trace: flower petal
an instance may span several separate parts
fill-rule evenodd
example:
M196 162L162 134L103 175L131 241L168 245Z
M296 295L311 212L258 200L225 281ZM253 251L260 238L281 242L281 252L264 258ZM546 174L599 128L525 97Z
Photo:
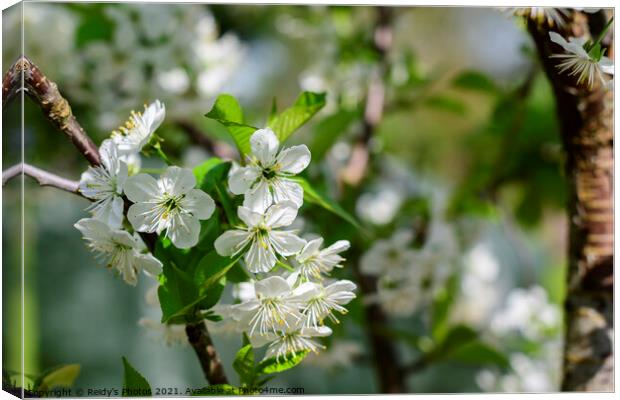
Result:
M330 255L339 253L348 250L350 247L350 242L347 240L340 240L326 248L321 251L321 255Z
M273 196L273 203L280 203L286 201L290 201L294 203L298 209L300 207L303 205L303 189L299 183L286 179L279 178L272 180L272 186L274 191Z
M127 213L127 217L134 229L139 232L156 232L159 228L159 220L156 209L158 205L146 203L136 203L130 207Z
M245 195L243 205L248 208L254 211L262 214L273 202L273 197L271 193L269 181L262 179L251 189Z
M253 240L249 250L245 255L244 259L246 263L248 270L253 273L266 272L270 271L276 265L276 257L270 243L257 240Z
M234 163L229 174L228 179L229 188L231 192L237 195L244 194L249 191L252 185L259 177L261 173L260 167L252 166L241 167Z
M266 211L265 220L266 225L272 228L277 228L291 225L295 219L297 215L298 209L295 204L289 201L278 203L273 205Z
M166 234L177 248L190 248L196 245L198 242L200 231L200 223L197 217L187 214L182 214L174 216L174 222L167 229Z
M306 260L316 254L317 254L323 242L323 238L319 237L308 242L301 251L297 258L300 262Z
M73 226L80 231L85 239L93 241L111 241L111 230L109 226L103 222L99 220L92 218L84 218L77 221Z
M258 298L273 298L278 297L289 294L291 292L291 288L285 279L279 276L271 276L255 283L255 292Z
M247 231L241 230L228 230L221 235L215 240L214 245L217 253L221 256L231 256L241 251L248 242L251 236Z
M104 222L112 228L120 228L123 220L124 202L120 196L113 196L99 203L94 207L92 209L94 218Z
M289 256L298 253L303 247L306 243L303 239L299 238L296 234L290 231L271 231L269 234L270 241L274 248L276 252L283 256Z
M262 214L244 206L239 206L237 212L240 219L249 227L254 227L260 224L263 218Z
M192 189L181 199L180 204L181 208L189 212L196 217L201 220L207 219L211 216L215 209L215 204L212 198L208 194L201 190L197 189Z
M162 271L162 263L150 253L144 254L138 253L135 257L137 266L153 277L157 277Z
M124 186L124 191L130 201L136 203L149 201L162 195L157 182L152 176L143 173L139 173L128 178Z
M273 131L269 128L261 129L254 132L250 139L250 143L253 155L258 159L262 167L265 168L271 167L275 162L277 153L279 146L279 140Z
M192 171L188 169L170 165L160 177L159 184L162 192L166 192L171 195L178 195L185 194L195 187L196 183L196 179Z
M306 145L298 145L285 149L278 154L277 158L277 162L279 166L279 171L292 174L297 174L304 170L309 165L311 158L311 154Z

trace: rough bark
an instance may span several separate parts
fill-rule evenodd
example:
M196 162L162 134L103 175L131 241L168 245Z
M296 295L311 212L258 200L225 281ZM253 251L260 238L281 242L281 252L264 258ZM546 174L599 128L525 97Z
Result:
M565 169L569 195L567 209L568 213L569 237L567 295L565 303L566 332L565 336L563 390L574 391L613 391L613 203L613 93L606 90L598 82L594 88L577 87L574 77L559 74L554 61L549 55L564 52L549 40L549 28L530 23L529 30L536 44L541 60L554 91L566 160ZM589 35L588 16L576 12L563 29L553 29L565 37Z
M222 364L211 339L204 320L196 323L188 323L186 326L186 332L189 342L198 356L201 364L204 375L211 385L220 384L227 384L228 381L224 372Z
M100 159L98 148L78 123L67 100L60 93L56 84L50 80L41 72L37 66L26 57L22 56L16 61L6 73L3 80L3 108L9 103L20 90L24 90L41 108L47 119L58 129L64 133L91 164L96 166L100 164Z

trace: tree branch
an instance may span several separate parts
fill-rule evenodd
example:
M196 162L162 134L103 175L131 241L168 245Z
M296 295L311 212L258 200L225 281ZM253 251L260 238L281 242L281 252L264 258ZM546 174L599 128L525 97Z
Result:
M392 9L388 7L377 7L373 46L379 60L373 72L368 89L366 99L362 134L355 145L348 163L340 172L340 180L352 186L358 186L366 175L370 159L369 144L383 115L385 99L385 81L389 66L387 57L392 44ZM388 319L378 304L369 304L364 306L365 331L371 346L373 359L382 393L401 393L406 392L403 372L401 368L394 343L379 332L375 327L387 324ZM376 279L361 272L359 262L352 262L353 270L360 285L360 290L363 296L369 295L376 292Z
M55 83L51 81L41 72L37 66L26 57L22 56L14 63L6 73L3 80L3 108L11 101L20 90L24 90L41 108L44 114L52 124L66 135L90 163L95 166L99 165L101 162L97 147L84 131L74 116L68 102L60 93ZM22 76L24 86L22 89Z
M613 293L613 163L613 93L604 89L598 81L594 88L576 86L576 77L558 73L555 61L548 56L564 51L549 40L549 28L530 22L528 29L535 43L541 60L554 91L563 145L567 157L565 165L569 197L567 214L569 226L568 279L565 307L566 329L564 356L564 373L562 389L577 391L613 391L614 385L613 366ZM553 29L565 37L588 36L588 16L575 11L563 30Z
M208 136L197 126L192 121L185 119L177 119L173 122L184 132L191 142L201 147L211 154L221 158L233 159L239 156L232 147L226 143L219 141L215 141Z
M228 383L222 364L213 344L204 321L193 323L186 324L186 332L189 342L198 356L205 377L211 385Z
M2 172L2 186L5 186L8 181L18 176L24 175L32 177L38 182L40 186L49 186L75 194L82 196L78 189L79 187L79 182L70 180L56 175L25 163L19 163Z
M364 114L362 135L354 145L348 164L340 172L340 178L346 183L353 186L358 186L366 175L369 162L369 144L383 115L385 100L385 80L389 69L388 54L392 46L393 38L392 22L393 18L391 7L377 7L377 19L374 31L374 49L380 59L372 74L367 93Z
M41 108L48 120L71 140L74 145L92 166L99 166L101 162L98 148L82 128L72 113L69 103L59 92L56 84L48 79L28 58L22 56L14 63L6 73L3 80L3 108L9 103L22 88L21 82L23 76L24 85L23 89ZM186 331L190 340L206 377L211 377L218 382L209 381L211 384L226 381L224 371L205 324L202 321L202 327L186 326ZM24 163L24 167L15 166L6 171L8 177L3 176L3 184L12 177L17 176L23 167L24 174L32 176L42 185L58 187L51 182L66 186L62 190L73 189L68 181L34 167L29 167L27 171L35 174L28 174ZM157 239L157 234L141 233L141 236L152 253ZM129 208L130 202L125 198L125 208ZM75 193L79 194L76 188Z

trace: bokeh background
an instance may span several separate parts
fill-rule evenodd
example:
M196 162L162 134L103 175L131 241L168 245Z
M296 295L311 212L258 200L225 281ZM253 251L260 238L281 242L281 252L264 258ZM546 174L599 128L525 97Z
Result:
M23 16L25 54L56 82L85 130L98 144L144 104L159 98L166 104L166 120L158 132L169 155L184 166L194 166L210 156L195 132L232 147L221 126L203 117L219 93L230 93L239 99L251 124L263 126L274 97L281 107L291 103L301 90L328 92L328 105L291 140L308 144L313 154L312 177L324 183L324 190L369 227L376 240L387 239L404 227L416 231L420 217L437 225L436 250L449 258L449 280L440 281L440 292L453 295L449 323L470 326L503 357L499 360L479 355L446 357L407 377L409 390L416 392L557 391L559 385L565 260L564 185L561 154L551 90L532 52L532 44L518 20L494 8L401 8L393 10L393 44L386 59L386 111L370 143L374 164L362 185L346 192L338 182L340 171L351 155L352 145L360 134L360 114L378 57L371 51L377 9L370 7L286 6L212 6L193 4L100 4L24 3ZM191 348L180 344L166 345L160 334L137 324L141 318L159 319L158 311L144 300L152 284L143 278L135 289L102 268L87 250L72 223L85 216L86 200L25 181L25 244L25 373L35 375L62 363L79 363L82 369L75 386L85 388L121 388L123 355L156 387L202 387L205 383ZM330 341L330 349L271 381L272 386L303 387L306 393L374 393L379 390L368 342L360 323L362 300L358 298ZM20 370L19 180L13 180L3 190L3 367ZM25 162L77 180L88 165L65 138L48 124L35 105L25 100ZM414 359L425 350L432 301L409 299L426 290L422 281L399 294L409 312L388 312L393 339L403 359ZM4 111L3 170L20 160L19 103L14 103ZM19 54L20 9L3 11L3 72ZM214 332L214 338L228 372L241 338ZM346 257L357 263L373 243L357 246ZM155 158L145 166L158 167Z

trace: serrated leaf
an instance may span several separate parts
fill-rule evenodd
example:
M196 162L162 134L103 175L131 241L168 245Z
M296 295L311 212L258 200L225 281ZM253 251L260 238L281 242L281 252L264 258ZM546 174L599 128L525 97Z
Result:
M296 100L294 104L270 120L268 125L274 132L280 141L281 144L321 109L325 106L326 93L302 92Z
M290 354L285 357L284 361L277 362L276 356L265 360L261 361L258 365L256 369L258 375L265 375L269 374L282 372L292 368L296 366L302 362L305 357L310 353L306 350L295 355Z
M124 368L123 391L123 396L126 397L151 396L152 394L151 388L148 382L129 362L124 356L122 359Z
M315 204L333 213L351 224L358 229L364 230L363 229L356 219L346 211L336 202L330 199L325 195L314 189L308 181L301 177L289 178L299 183L302 187L304 191L304 200L310 203Z
M233 362L233 366L235 370L238 374L240 378L241 383L250 386L253 384L255 377L255 364L254 353L253 348L251 344L244 345L238 352Z
M236 144L241 154L242 158L245 154L249 154L251 150L249 139L257 128L244 124L243 113L238 101L232 96L227 94L221 94L216 100L211 110L205 116L208 118L215 120L224 125Z
M35 381L34 385L37 390L45 391L53 389L57 387L71 387L79 375L81 368L79 364L68 364L55 368L51 371L46 373Z

